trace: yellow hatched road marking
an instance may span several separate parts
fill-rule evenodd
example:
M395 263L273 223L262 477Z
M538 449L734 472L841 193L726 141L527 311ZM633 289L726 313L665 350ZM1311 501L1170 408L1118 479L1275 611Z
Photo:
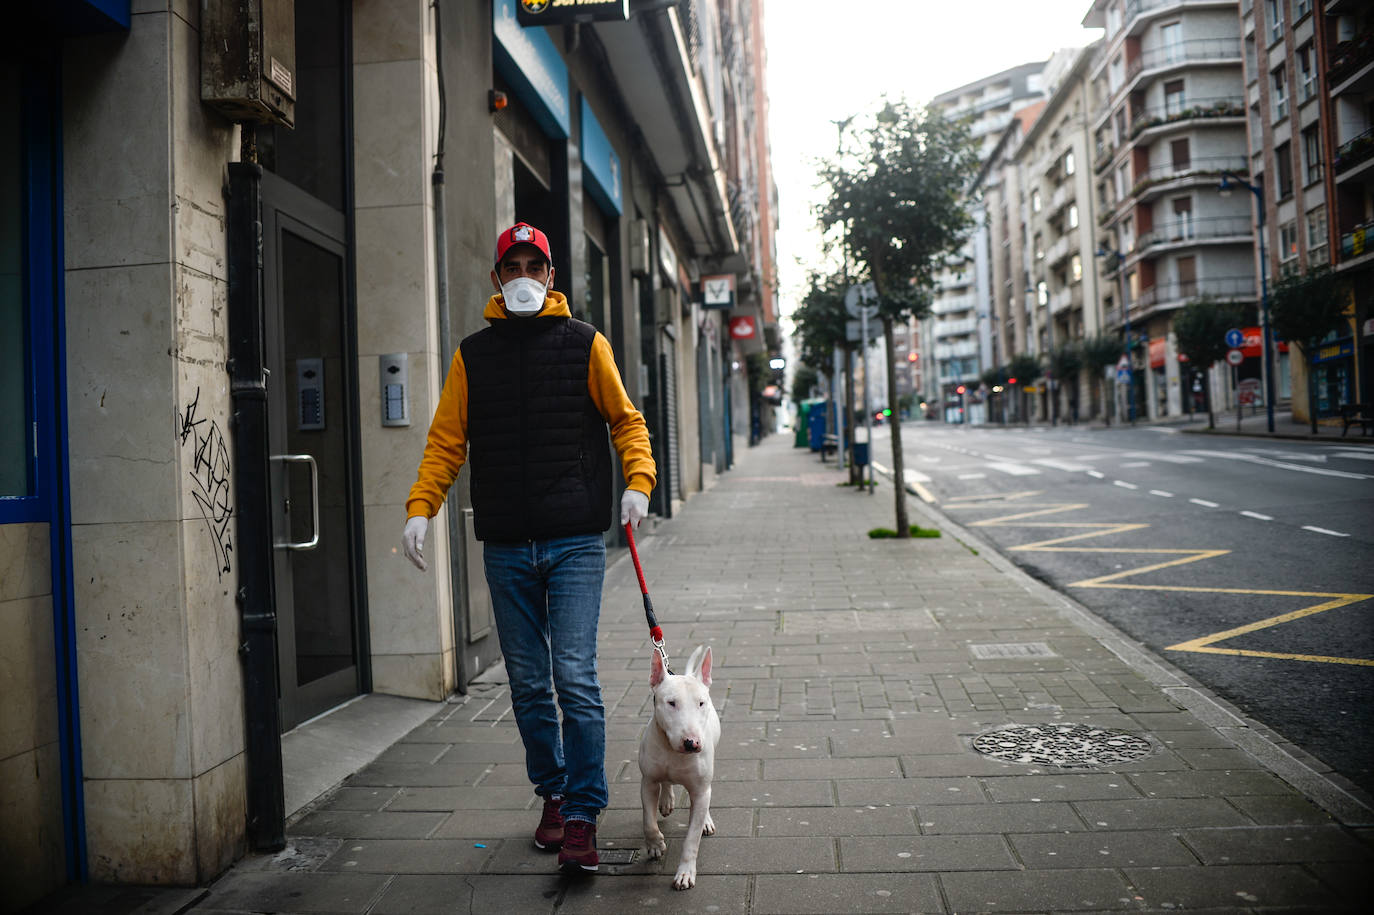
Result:
M1068 587L1267 596L1329 598L1323 602L1220 632L1171 645L1165 650L1363 666L1374 666L1374 660L1360 658L1260 651L1217 647L1217 643L1369 599L1374 595L1364 594L1262 589L1201 587L1173 585L1126 584L1119 580L1226 555L1232 551L1223 549L1089 547L1061 545L1075 542L1148 528L1147 523L1119 522L1034 521L1030 519L1090 508L1089 503L1019 503L1016 508L1033 509L970 523L971 527L1016 527L1089 529L1080 533L1057 537L1009 548L1015 552L1072 552L1083 553L1173 555L1177 558L1073 582ZM946 509L1002 508L1014 501L1038 495L1043 491L1028 491L995 496L974 496L946 502Z

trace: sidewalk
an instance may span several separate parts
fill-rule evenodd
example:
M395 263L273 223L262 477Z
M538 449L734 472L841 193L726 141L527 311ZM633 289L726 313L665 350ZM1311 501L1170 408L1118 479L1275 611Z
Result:
M594 913L663 912L782 913L1354 910L1365 894L1363 867L1374 861L1374 810L1168 666L911 499L912 521L944 530L942 539L870 541L867 530L892 524L892 487L868 496L838 485L844 474L776 434L739 454L739 464L640 542L642 560L672 657L682 659L700 641L714 646L714 694L723 722L712 810L718 833L702 840L699 885L683 894L670 889L687 812L681 807L664 826L670 848L662 863L643 860L635 746L648 712L648 650L641 602L628 556L616 557L607 577L601 640L601 678L609 716L607 762L612 798L599 827L605 862L598 877L568 881L529 840L538 816L503 683L477 683L295 821L285 853L242 860L194 908L195 913ZM972 748L974 737L1012 725L1084 725L1073 742L1043 749L1071 766L1002 761ZM1005 740L990 748L1018 756L1037 751L1031 742Z

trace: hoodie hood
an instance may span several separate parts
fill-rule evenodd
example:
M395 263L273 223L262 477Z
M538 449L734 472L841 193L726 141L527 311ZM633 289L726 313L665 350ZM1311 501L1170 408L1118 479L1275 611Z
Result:
M489 321L498 320L525 320L529 317L572 317L566 298L560 291L550 291L546 296L543 308L535 315L512 318L505 309L503 296L498 293L490 297L484 309L483 318Z

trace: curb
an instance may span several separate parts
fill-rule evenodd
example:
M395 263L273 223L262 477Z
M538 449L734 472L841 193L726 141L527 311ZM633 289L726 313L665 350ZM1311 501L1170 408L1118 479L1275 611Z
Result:
M994 545L969 532L907 485L906 492L917 497L915 510L946 530L1028 591L1049 600L1076 625L1100 642L1127 666L1163 691L1169 698L1218 731L1272 772L1348 827L1374 827L1374 800L1320 761L1290 743L1261 722L1251 718L1180 669L1094 613L1083 604L1029 575ZM892 470L883 470L884 475L891 479Z

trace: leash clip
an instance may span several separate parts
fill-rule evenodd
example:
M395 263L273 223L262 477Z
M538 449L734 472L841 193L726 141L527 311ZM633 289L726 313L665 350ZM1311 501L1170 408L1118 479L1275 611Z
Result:
M665 641L661 639L655 640L651 639L651 643L654 649L659 655L662 661L664 668L667 673L672 674L673 672L670 665L668 653L666 652Z

